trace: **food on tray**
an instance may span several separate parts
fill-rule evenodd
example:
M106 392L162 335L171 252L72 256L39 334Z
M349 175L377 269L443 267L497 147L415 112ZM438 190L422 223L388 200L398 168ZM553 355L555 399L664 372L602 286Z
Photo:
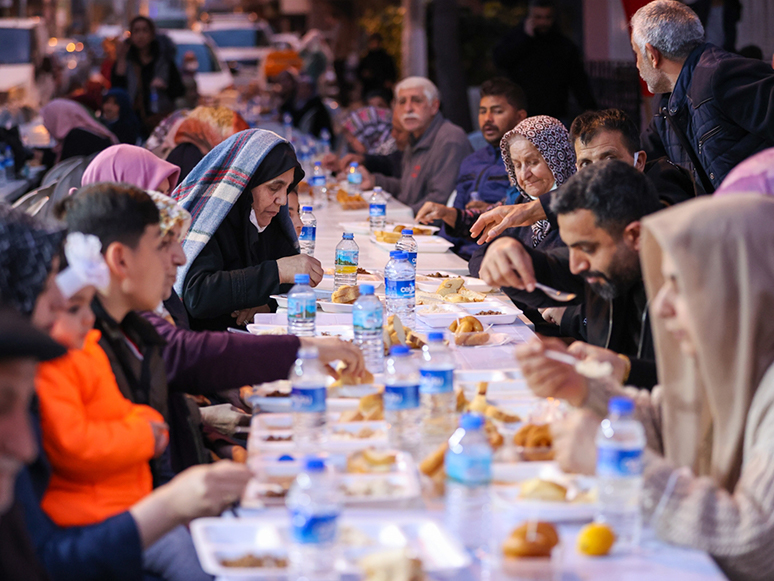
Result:
M456 311L452 310L454 308L445 305L439 304L433 304L421 309L417 311L417 314L423 315L434 314L450 314L448 313L456 314Z
M464 392L461 388L456 391L456 412L460 413L466 410L469 403L464 394Z
M459 346L478 346L488 344L490 337L489 333L482 332L480 333L461 333L455 334L455 344Z
M358 430L360 431L355 432L344 430L339 430L331 432L331 438L339 440L347 440L370 439L386 438L386 432L383 430L375 430L371 428L365 427Z
M480 332L484 329L482 324L478 319L473 316L466 316L452 322L448 329L454 333L463 333Z
M491 310L487 310L485 311L481 311L475 314L477 316L492 316L503 315L502 311Z
M554 482L543 480L538 478L534 478L523 482L520 487L519 498L523 499L544 501L549 502L565 502L567 499L567 488Z
M438 288L435 294L441 296L444 301L454 303L482 302L486 299L485 295L468 289L464 287L464 279L459 278L447 278Z
M553 459L552 438L549 424L538 425L534 424L527 424L520 429L514 436L514 444L523 448L523 455L526 460L537 461Z
M335 291L333 293L331 297L331 302L339 304L353 304L357 299L360 296L359 287L355 285L350 286L346 285L340 287Z
M374 478L376 479L360 480L361 479L340 483L341 492L348 497L387 497L399 495L404 488L391 482L388 478Z
M399 317L395 315L391 315L388 319L383 332L384 334L385 352L389 354L389 347L396 345L402 345L407 346L411 349L420 349L425 345L425 341L418 335L408 327L404 327Z
M440 295L445 297L451 294L456 294L462 288L464 284L464 280L461 278L450 278L442 282L435 292Z
M390 472L397 461L397 452L371 449L365 449L350 455L347 460L347 471L351 473L358 473L362 474L386 472Z
M438 272L434 273L423 275L430 278L449 278L449 275Z
M509 413L489 403L483 412L486 417L506 423L512 423L521 421L521 417L516 414Z
M403 225L399 224L394 227L393 232L398 233L402 233L402 230L407 229L411 229L414 236L428 236L433 234L432 230L428 228L424 228L419 226L413 225Z
M260 336L265 335L287 335L287 327L276 326L278 327L272 327L272 328L256 330L257 331L252 331L252 333Z
M516 528L504 542L502 548L504 556L512 558L529 557L549 557L553 548L559 543L558 533L552 524L545 522L532 522L525 523Z
M292 435L283 436L275 435L269 435L262 440L268 442L285 442L292 441Z
M607 525L602 523L590 523L582 528L578 536L577 543L578 551L585 555L596 556L602 556L607 555L614 544L616 540L616 536L612 529Z
M338 422L369 421L379 421L384 419L384 413L382 393L374 393L361 397L358 406L357 410L347 410L342 413Z
M330 386L331 388L340 387L344 385L352 386L357 385L369 385L373 383L374 377L372 373L366 370L362 376L358 377L354 376L351 370L342 363L340 362L336 369L336 370L339 375L339 379L337 380Z
M257 555L250 553L233 559L221 559L220 564L225 567L234 568L263 568L280 569L288 567L288 560L283 557L278 557L271 555Z
M357 275L372 275L372 273L365 269L361 267L358 267L357 270Z
M374 235L377 241L390 244L395 244L401 239L402 235L397 232L375 231Z
M464 394L462 396L458 395L457 400L458 410L462 404L462 411L468 411L481 413L487 418L507 423L519 422L521 419L518 415L509 413L499 408L488 403L486 399L486 393L488 386L488 382L479 382L477 386L477 393L470 402L465 401Z
M413 558L405 548L399 549L390 549L373 553L360 560L359 565L364 573L364 581L423 581L424 577L421 560Z
M592 359L585 359L579 361L575 364L575 368L578 373L592 379L597 379L610 376L613 372L612 363L599 361Z
M341 205L343 210L351 210L364 209L368 207L368 201L367 203L359 193L351 197L346 190L339 188L336 194L336 200Z
M419 468L422 473L428 476L432 476L441 469L443 468L445 454L448 447L448 443L443 443L442 445L430 454L419 464Z

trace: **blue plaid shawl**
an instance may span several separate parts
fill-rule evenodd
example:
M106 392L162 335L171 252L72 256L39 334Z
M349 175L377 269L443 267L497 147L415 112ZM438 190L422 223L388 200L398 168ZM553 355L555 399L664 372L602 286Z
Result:
M286 141L274 132L257 129L251 129L237 133L214 148L205 156L174 191L172 195L182 207L189 211L193 220L182 246L187 258L186 264L178 268L175 290L181 297L185 279L190 266L215 233L245 189L268 153L277 145ZM280 220L282 228L298 249L297 237L287 207L283 206L276 219Z

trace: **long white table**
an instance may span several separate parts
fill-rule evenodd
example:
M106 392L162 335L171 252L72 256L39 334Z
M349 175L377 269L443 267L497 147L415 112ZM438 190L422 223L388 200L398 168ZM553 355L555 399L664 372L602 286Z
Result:
M513 579L537 581L651 581L655 579L687 581L713 581L726 579L708 554L699 551L681 548L658 541L651 530L645 529L640 549L633 553L613 554L603 558L593 558L580 555L575 548L575 542L580 526L572 524L559 525L563 547L552 559L531 564L514 576L496 568L488 575L482 573L478 564L452 577L453 581L471 581L486 578L495 581ZM512 343L498 347L459 348L454 351L459 370L514 370L519 377L518 365L513 356L514 345L529 340L534 334L524 322L519 320L512 325L498 325L495 330L511 335ZM335 201L325 208L314 210L318 225L315 255L326 268L334 266L334 251L343 233L338 223L367 220L368 210L344 211ZM445 270L460 274L468 274L467 263L452 253L441 254L418 254L418 269ZM388 253L374 244L364 235L355 235L360 248L360 267L382 270L388 259ZM413 223L411 209L391 199L387 209L388 221ZM352 321L350 314L332 314L319 312L318 325L351 325ZM256 316L256 323L283 325L287 323L286 314L281 311L273 314L260 314ZM437 502L417 509L431 518L441 520L442 514ZM428 332L428 328L417 319L417 331ZM503 294L496 294L493 299L508 301ZM363 513L363 511L346 509L347 513ZM499 523L508 526L515 526L520 523ZM515 389L524 388L516 382ZM401 511L390 511L397 515Z

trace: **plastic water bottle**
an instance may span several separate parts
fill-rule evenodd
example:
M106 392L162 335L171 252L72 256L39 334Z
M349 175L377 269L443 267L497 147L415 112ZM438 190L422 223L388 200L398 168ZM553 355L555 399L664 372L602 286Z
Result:
M295 362L290 374L291 388L291 407L293 422L293 435L294 441L297 445L314 444L323 442L326 422L326 397L327 393L326 382L327 378L318 359L318 351L316 347L302 347L299 351Z
M306 176L313 176L312 157L311 150L305 142L302 142L299 149L298 159L302 169Z
M422 348L422 360L419 367L420 371L420 399L422 410L422 441L428 453L435 449L448 438L449 434L453 432L456 426L456 397L454 391L454 379L455 361L451 352L444 342L444 334L440 332L430 332L428 336L428 343Z
M389 431L390 444L399 449L408 451L417 458L419 452L421 413L419 394L419 387L420 377L415 363L411 357L409 347L401 345L391 347L390 356L387 361L385 373L385 390L383 395L385 420L390 424Z
M315 322L317 306L316 301L316 294L309 285L310 279L308 274L296 274L294 278L295 285L288 294L288 305L287 309L288 329L288 333L298 336L315 336Z
M310 180L310 184L312 189L312 195L315 203L318 207L324 207L327 203L328 199L327 195L327 181L326 176L320 161L315 161L314 164Z
M385 268L385 289L387 312L388 316L393 315L398 315L402 323L410 327L415 325L415 270L409 262L405 251L390 251L390 259Z
M292 144L294 136L293 135L293 121L291 113L285 113L282 118L283 122L283 131L285 139Z
M369 206L369 219L370 231L372 232L384 230L386 225L386 200L382 188L377 186L378 187L374 187Z
M10 146L6 146L5 151L5 159L3 168L6 178L8 182L14 181L16 179L15 166L15 160L13 152Z
M334 290L338 290L342 285L353 286L357 284L357 275L359 256L359 248L352 233L345 232L342 236L342 240L337 245L335 251L334 282Z
M631 399L623 397L615 397L610 399L608 406L608 417L602 421L596 437L597 455L596 473L598 482L599 500L597 520L607 523L617 535L616 546L625 549L635 547L639 544L642 522L640 503L642 487L642 454L647 442L642 424L633 417L635 406Z
M402 229L402 236L396 244L396 250L400 250L406 253L409 261L416 270L417 256L418 246L415 239L413 237L413 229Z
M332 581L340 578L335 568L338 522L341 511L341 501L333 476L326 471L323 461L315 457L307 457L304 461L304 471L298 475L289 492L286 503L289 513L292 544L289 549L290 571L289 579L311 581Z
M159 106L159 97L157 89L155 87L151 87L149 96L150 108L151 113L158 114L160 109Z
M362 185L362 174L360 171L358 162L351 162L347 173L348 195L352 197L359 195L361 193Z
M312 212L313 206L302 206L300 215L299 217L303 225L299 238L300 251L310 256L314 256L317 220Z
M446 495L445 516L447 529L460 540L466 548L480 556L484 556L488 553L491 527L491 512L490 489L492 477L492 449L484 431L484 417L477 413L467 413L462 415L459 427L449 439L449 446L445 455L446 485Z
M382 302L374 295L374 285L360 285L360 295L353 306L354 344L359 347L364 357L367 369L374 374L383 372L384 363L383 323L384 319Z
M322 129L320 132L320 138L317 145L317 152L318 156L323 157L327 154L331 152L331 137L330 132L326 129Z

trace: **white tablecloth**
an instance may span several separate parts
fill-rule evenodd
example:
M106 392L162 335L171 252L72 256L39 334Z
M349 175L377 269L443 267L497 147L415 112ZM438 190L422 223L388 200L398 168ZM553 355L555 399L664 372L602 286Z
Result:
M575 540L580 526L563 524L559 529L564 545L557 559L538 562L531 571L521 571L513 577L500 570L492 571L492 581L514 579L537 581L712 581L726 579L707 553L681 548L656 541L652 531L645 529L641 547L636 553L615 554L602 558L593 558L580 555L575 548ZM459 370L508 370L519 369L513 355L514 346L529 339L534 334L525 323L519 320L514 325L498 325L493 330L511 335L512 343L497 347L458 348L454 350ZM334 265L334 248L341 238L339 223L367 220L368 211L343 211L335 202L324 208L313 211L319 222L315 255L326 268ZM448 251L444 254L418 254L418 269L445 270L467 275L467 262ZM369 269L382 269L388 260L387 252L371 243L365 235L356 236L360 249L360 266ZM317 325L352 325L351 314L334 314L318 312ZM412 220L410 208L391 200L387 210L389 220L397 222ZM256 322L264 324L287 325L285 312L256 315ZM477 565L451 578L455 581L477 580L483 578ZM440 520L443 515L437 510L423 510L422 513ZM418 318L417 330L426 333L429 329ZM492 297L499 300L508 300L500 293ZM347 508L347 513L361 513Z

